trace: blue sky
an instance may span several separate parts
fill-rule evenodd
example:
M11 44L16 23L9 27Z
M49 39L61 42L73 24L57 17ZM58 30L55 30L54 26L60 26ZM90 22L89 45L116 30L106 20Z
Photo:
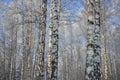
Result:
M1 0L3 3L9 4L11 0ZM3 29L0 27L0 36L1 36L2 32L1 30ZM0 14L2 13L2 10L0 9ZM0 18L0 22L2 19ZM0 16L2 16L0 15Z
M2 2L9 4L11 0L2 0Z

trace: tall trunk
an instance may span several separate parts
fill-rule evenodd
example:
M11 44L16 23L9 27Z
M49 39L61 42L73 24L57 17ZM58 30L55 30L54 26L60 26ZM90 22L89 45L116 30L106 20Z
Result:
M20 76L21 80L24 80L25 67L25 64L24 66L25 62L25 47L24 34L25 36L24 29L24 24L23 22L22 25L22 55L21 68L21 78ZM24 16L22 14L22 21L24 22Z
M18 23L18 15L16 14L13 15L13 17L16 23L15 23L15 27L13 28L13 31L14 31L12 36L13 36L13 44L12 44L13 45L13 49L12 50L13 50L13 68L12 67L13 71L12 74L13 76L12 76L12 80L15 80L16 79L17 29L19 27L16 25ZM17 4L16 4L16 7L18 11ZM17 3L17 2L16 2Z
M32 0L30 0L30 6L27 7L31 10L28 10L26 15L28 15L24 17L26 17L26 22L25 20L26 24L26 37L25 41L26 51L26 61L25 68L26 66L25 70L26 70L25 76L25 80L31 80L31 74L32 60L31 62L32 53L31 55L32 51L31 53L32 49L31 51L32 47L31 49L32 43Z
M111 79L112 80L112 76L114 73L112 71L112 58L111 60L112 54L110 50L110 41L111 43L113 42L109 40L111 40L109 36L107 37L108 41L108 42L105 44L109 46L108 49L107 57L108 63L108 68L109 72L108 77L109 75L108 79L110 80ZM110 32L109 34L111 34ZM112 36L111 35L111 37L112 37ZM106 45L106 47L107 47L107 46ZM115 78L114 77L114 79L115 79Z
M94 52L95 52L94 57L94 79L99 80L101 79L101 73L100 68L101 70L101 29L100 16L101 15L100 10L100 0L95 0L95 24L94 35L95 33L94 40L94 46L95 44L94 49L95 47Z
M58 3L57 5L58 1L59 0L50 0L51 4L50 20L50 28L49 26L50 30L50 34L49 47L48 59L47 72L47 80L57 80L58 68L58 32L59 20L58 11L59 13L58 7Z
M3 43L4 55L4 70L3 79L6 80L6 50L5 47L6 49L5 44L6 40L5 42L6 37L5 33L5 29L4 26L5 28L4 24L2 28L3 39Z
M27 26L27 30L26 39L26 56L27 60L26 65L26 74L25 72L26 76L25 75L26 79L27 80L31 80L31 46L32 32L32 26L30 22Z
M10 50L11 48L10 53L10 59L11 57L10 64L10 72L9 76L10 74L9 80L15 80L15 78L16 74L15 76L16 70L16 53L17 47L16 49L17 43L17 26L13 25L13 27L11 27L11 30L10 35L11 37L10 44L11 42L10 46ZM13 14L13 18L17 18L16 14L15 17Z
M70 61L69 65L70 63L69 69L70 67L70 71L69 76L70 74L69 79L69 80L73 80L73 75L74 77L73 72L74 72L73 69L74 68L73 65L73 60L74 62L73 55L73 48L74 50L73 45L73 38L72 40L73 36L72 25L72 23L69 19L70 23L70 27L69 25L70 29L70 34L69 32L70 36L70 48L71 46L69 57L70 55L69 61ZM74 66L75 66L75 65L74 64Z
M100 67L101 69L101 57L100 52L101 54L100 39L100 31L101 33L100 26L100 0L88 0L88 32L87 43L88 41L87 46L87 52L86 61L85 80L100 80L101 76Z
M108 80L108 68L107 61L108 63L107 59L107 55L106 46L107 48L106 41L106 34L103 34L104 38L103 36L104 44L104 52L103 56L104 60L104 79L107 80Z
M14 75L13 79L16 80L17 76L16 78L16 71L17 71L16 67L17 63L15 62L17 62L16 58L17 50L17 29L18 27L16 25L15 32L15 45L14 50L15 48L14 54L15 52L14 57Z
M81 51L81 45L78 45L76 48L78 54L76 55L78 56L77 59L77 70L78 68L77 73L77 79L81 79L80 78L83 80L84 76L83 78L82 68L81 70L82 67L81 67L83 63L82 64L81 57L81 53L82 49ZM79 43L81 43L80 39L78 42Z
M17 74L17 55L16 57L17 53L17 41L18 35L17 37L18 31L18 25L15 25L15 32L14 36L15 34L14 38L15 42L14 40L14 50L15 48L14 55L14 75L13 79L16 80L17 79L16 75L17 76L16 72ZM15 14L15 20L16 24L18 24L18 20L19 18L18 14ZM18 13L18 1L15 1L16 5L15 3L16 7Z
M14 39L15 39L14 35L15 37L14 32L15 26L13 26L14 27L11 27L10 37L11 36L10 44L11 42L10 47L10 59L11 57L10 64L10 76L9 80L13 80L14 78L14 69L15 71L14 66L15 65L14 62L15 55L14 57L15 53L14 50L15 52L14 43Z
M64 44L62 46L62 50L63 50L62 54L63 66L62 64L63 73L62 71L63 75L63 80L67 80L67 56L65 46L66 46L65 41L65 32L64 28L66 27L62 27L61 29L63 32L64 37L63 38L63 42Z
M39 26L40 24L39 29L38 42L37 56L37 73L35 73L36 75L36 80L44 80L45 79L44 66L44 55L45 51L44 53L45 49L45 42L46 28L46 21L47 7L47 0L42 0L41 3L41 20Z
M102 79L108 80L108 67L107 62L108 64L107 55L107 50L106 37L106 26L105 21L106 23L105 18L105 9L106 11L105 1L102 0L102 3L101 4L103 5L101 9L101 14L104 14L102 15L101 16L101 23L102 25L101 26L103 31L102 32L102 41L101 41L103 44L103 56L102 54L103 60L103 72Z

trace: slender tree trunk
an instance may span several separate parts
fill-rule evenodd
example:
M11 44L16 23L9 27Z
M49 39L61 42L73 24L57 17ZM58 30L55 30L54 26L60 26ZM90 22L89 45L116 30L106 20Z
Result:
M107 48L106 43L106 34L104 34L104 47L105 49L103 57L104 57L104 68L105 72L104 70L105 75L104 73L104 79L107 80L108 80L108 68L107 61L108 63L107 59L107 55L106 46Z
M30 0L30 6L27 7L31 9L27 11L27 16L25 16L26 18L26 22L25 20L26 24L26 38L25 42L26 50L26 63L25 68L26 66L25 70L26 70L25 76L25 80L31 80L31 71L32 63L31 59L32 55L32 49L31 51L32 47L31 49L32 43L32 20L33 22L32 15L33 15L32 12L33 14L32 9L32 2L34 1Z
M15 51L14 54L15 52L14 57L14 75L13 79L16 80L17 79L16 75L17 67L16 69L17 62L16 64L17 60L16 62L17 58L16 60L17 48L17 29L18 27L16 25L15 32L15 48L14 46Z
M46 28L46 21L47 7L47 0L42 0L41 3L41 18L40 22L39 26L40 24L39 29L38 42L37 56L37 70L35 71L38 71L34 74L36 74L36 80L44 80L45 79L44 66L44 61L45 47L45 42Z
M3 42L4 40L3 44L4 54L4 70L3 79L6 80L6 50L5 47L6 49L5 45L5 41L6 43L5 38L6 38L5 35L5 30L4 26L5 28L4 24L2 29L3 37Z
M14 62L13 64L14 60L14 48L13 50L14 39L13 34L14 36L13 30L14 32L14 26L12 26L11 29L10 34L11 38L10 43L10 69L9 80L12 80L13 78L13 68Z
M103 0L102 1L101 5L102 4L103 5L101 9L101 15L102 13L101 18L101 22L102 26L101 24L102 30L102 41L101 41L103 44L103 53L102 58L103 56L103 62L102 60L103 64L103 68L102 73L103 71L102 78L102 79L107 80L108 80L108 67L107 62L108 64L107 55L107 50L106 37L106 28L105 21L106 23L105 18L105 9L106 11L105 6L105 1Z
M71 47L70 51L70 55L68 56L70 56L70 60L68 61L70 61L69 65L70 63L69 69L70 67L70 72L69 75L70 75L69 78L70 76L69 80L73 80L73 75L74 77L73 72L74 72L73 69L74 69L73 64L74 59L73 58L73 48L74 50L73 45L73 38L72 40L73 37L72 24L70 21L70 27L69 25L70 29L70 34L69 32L70 36L70 47Z
M26 74L25 72L26 76L25 75L26 79L27 80L31 80L31 47L32 33L32 24L30 22L27 26L27 30L26 39L26 56L27 60L26 65Z
M58 10L59 12L58 7L58 3L57 5L58 1L59 0L50 0L51 4L50 20L50 28L49 26L50 30L50 34L49 47L48 59L47 70L47 80L57 80L58 68L58 31L59 21Z
M100 52L101 54L100 39L100 31L101 33L100 24L100 0L88 0L88 34L87 41L88 39L87 44L87 52L86 61L85 80L100 80L101 76L100 67L101 69L101 57Z
M25 80L24 77L25 79L25 75L24 75L26 70L25 69L25 61L26 63L25 57L26 59L25 52L25 22L24 13L23 10L21 15L22 19L22 55L21 66L20 79L21 80ZM22 4L23 7L24 5L24 1L22 0L21 4Z
M25 43L24 39L25 35L24 30L24 24L23 22L22 25L22 55L21 68L21 80L24 80L25 67L24 63L25 65ZM24 16L22 14L22 21L24 22Z

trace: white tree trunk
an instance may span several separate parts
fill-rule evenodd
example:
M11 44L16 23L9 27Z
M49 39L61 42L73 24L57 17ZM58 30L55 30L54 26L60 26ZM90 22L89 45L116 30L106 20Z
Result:
M47 80L57 80L58 68L58 33L59 19L59 13L58 15L59 11L58 4L57 5L58 1L59 0L50 0L51 4L50 20L50 28L49 26L50 30L50 34L48 35L50 35L49 46L48 61L47 68Z
M100 24L100 0L88 0L88 35L87 39L88 37L87 42L88 42L87 45L87 49L86 64L86 71L85 69L86 73L85 76L85 80L100 80L101 76L100 68L101 64L101 57L100 53L101 53L100 36L100 31L101 33Z
M46 27L46 21L47 7L47 0L42 0L41 3L41 14L40 18L41 18L40 22L39 26L40 24L39 29L38 43L37 56L37 67L36 65L37 69L35 73L36 75L36 80L44 80L45 78L44 67L45 69L44 64L44 55L45 51L44 53L45 49L45 41Z

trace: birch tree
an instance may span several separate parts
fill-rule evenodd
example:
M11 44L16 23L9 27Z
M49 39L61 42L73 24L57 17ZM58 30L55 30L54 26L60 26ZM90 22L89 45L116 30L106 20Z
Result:
M50 10L50 28L49 26L50 31L49 36L50 36L49 43L49 49L48 58L47 73L47 80L57 80L58 68L58 33L59 19L59 13L57 12L59 12L58 8L59 10L58 1L59 0L50 0L51 9Z
M100 30L101 32L100 27L100 0L88 0L87 4L88 6L88 29L87 44L87 49L86 64L86 68L85 79L88 80L100 80L101 76L100 68L101 62L101 57L100 53L101 53L100 36Z
M36 80L44 80L45 78L45 72L43 71L45 71L44 67L45 69L44 65L44 61L45 47L45 42L46 28L46 22L47 8L47 0L42 0L41 3L41 13L39 27L38 43L37 56L37 67L36 65L37 69L37 73L35 73L36 75Z

